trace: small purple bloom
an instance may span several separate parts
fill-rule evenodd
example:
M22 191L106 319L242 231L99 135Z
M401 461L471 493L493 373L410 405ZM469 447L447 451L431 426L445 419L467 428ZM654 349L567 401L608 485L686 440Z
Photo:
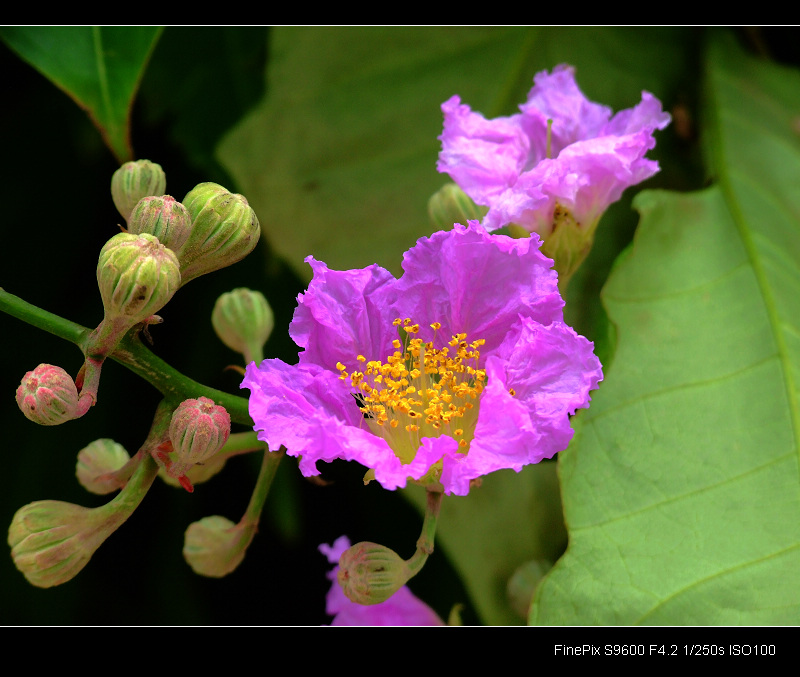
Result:
M499 469L521 470L566 448L573 434L568 417L589 404L589 393L603 377L591 343L564 323L556 272L539 249L539 237L519 239L489 235L477 221L421 239L404 256L402 276L398 279L377 265L358 270L334 271L312 257L306 259L315 273L307 291L300 295L289 333L300 348L299 364L291 366L277 359L249 364L242 387L251 389L249 409L260 437L273 451L284 445L289 455L300 457L300 470L305 476L318 475L317 461L354 460L371 469L366 476L390 490L405 486L409 479L447 493L467 495L472 481Z
M568 222L579 229L590 242L600 218L609 205L618 200L625 188L644 181L659 170L658 163L645 157L646 152L655 147L654 131L668 126L670 118L653 95L642 91L642 101L633 108L621 111L612 117L612 109L588 100L575 83L573 67L560 64L549 74L545 70L536 75L526 103L519 106L522 113L488 120L454 96L443 104L444 130L440 138L442 146L437 165L439 171L447 174L478 204L490 208L482 223L489 232L512 223L537 234L545 241L545 254L555 254L556 248L548 245L548 239L558 226ZM555 256L557 269L562 272L559 256ZM553 121L548 135L548 120Z
M441 619L430 607L415 596L407 586L403 586L389 599L378 604L366 606L358 604L347 598L337 579L338 563L342 553L350 547L349 538L342 536L331 545L323 544L319 546L320 552L325 555L330 563L337 565L326 575L333 584L326 597L326 613L334 617L331 625L336 626L441 626L445 625Z

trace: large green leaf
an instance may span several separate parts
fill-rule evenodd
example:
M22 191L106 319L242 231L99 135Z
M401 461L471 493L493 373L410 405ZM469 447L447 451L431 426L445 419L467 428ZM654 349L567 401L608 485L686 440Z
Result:
M130 136L130 113L133 100L147 61L161 31L161 27L149 26L9 26L0 28L0 36L19 56L37 69L78 103L89 115L118 161L123 162L133 158Z
M530 619L535 624L797 624L800 620L800 409L797 390L800 377L800 146L795 118L800 108L800 73L743 56L733 44L716 39L708 53L705 107L710 165L719 185L697 194L642 193L635 200L642 217L633 248L610 277L602 297L618 332L617 353L589 410L582 413L576 442L561 457L560 477L570 541L567 552L539 589Z

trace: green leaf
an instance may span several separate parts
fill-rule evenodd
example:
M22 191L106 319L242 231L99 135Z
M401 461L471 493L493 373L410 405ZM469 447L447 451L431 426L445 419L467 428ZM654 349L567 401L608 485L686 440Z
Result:
M24 60L28 62L67 94L87 112L116 158L120 163L134 158L130 137L130 116L132 103L146 64L162 29L155 26L47 26L12 27L0 27L0 37Z
M539 588L529 621L544 624L669 624L714 625L797 624L800 620L800 409L797 390L800 379L800 145L796 121L800 105L800 73L746 57L724 39L715 39L708 53L705 107L710 165L719 185L697 194L642 193L634 201L642 218L632 249L617 266L603 291L603 300L618 331L617 353L589 410L576 417L580 429L570 449L561 455L560 475L570 542L566 553Z
M566 62L577 66L578 80L587 96L618 109L637 104L642 89L660 92L671 88L687 57L683 32L675 29L478 27L276 27L271 31L267 95L259 106L222 142L218 155L254 208L273 247L307 280L311 271L303 259L310 254L339 270L377 263L398 274L402 253L433 229L427 214L427 199L450 179L436 170L442 127L441 104L455 94L486 117L513 114L526 97L536 72Z

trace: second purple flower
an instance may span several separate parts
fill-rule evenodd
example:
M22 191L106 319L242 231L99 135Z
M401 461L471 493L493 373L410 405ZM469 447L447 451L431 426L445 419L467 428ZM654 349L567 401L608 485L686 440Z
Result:
M559 65L550 73L543 71L536 75L526 103L520 105L520 114L488 120L454 96L443 104L444 126L437 169L448 175L475 203L489 208L482 223L489 232L512 223L544 239L543 252L554 259L560 278L567 280L589 252L598 221L609 205L618 200L625 189L650 177L659 170L658 162L645 158L647 151L655 147L654 130L665 129L671 118L652 94L643 91L639 105L613 115L608 107L589 101L576 85L573 67Z

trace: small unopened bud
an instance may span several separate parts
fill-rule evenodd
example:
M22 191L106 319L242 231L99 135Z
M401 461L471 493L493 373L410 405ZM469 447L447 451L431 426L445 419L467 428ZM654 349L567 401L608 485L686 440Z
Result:
M197 399L187 399L178 406L173 414L170 425L169 434L176 460L168 467L168 473L175 477L183 476L188 468L211 458L223 447L229 437L231 424L230 417L224 407L217 405L209 398L201 397Z
M516 570L508 582L506 591L508 600L512 608L523 618L527 620L533 596L539 583L544 576L553 566L553 562L543 559L536 559L527 562Z
M147 233L156 236L161 244L175 252L185 243L190 234L191 220L189 213L182 204L169 195L146 197L139 201L134 208L129 221L128 232L134 234Z
M142 322L159 311L171 298L180 285L180 276L178 260L173 252L160 243L155 236L148 234L119 233L110 239L102 249L98 260L97 277L107 322L119 320L130 326Z
M186 561L197 574L209 577L223 577L235 570L243 560L247 549L255 534L255 526L242 523L236 524L222 516L210 516L191 524L185 533L183 554Z
M102 495L110 493L121 488L119 481L113 474L120 469L130 460L130 456L123 446L108 438L95 440L79 452L76 467L76 476L80 484L88 491L95 494Z
M148 160L139 160L125 163L113 174L111 184L112 198L118 210L128 223L131 213L138 202L144 197L164 194L166 187L166 179L165 174L161 166Z
M187 241L176 252L180 261L183 284L199 276L228 266L241 260L254 249L260 236L260 224L254 212L243 195L231 193L218 184L204 183L197 186L184 197L183 203L192 218L191 232Z
M449 183L445 185L430 198L428 204L428 212L434 226L441 229L452 229L455 223L466 224L470 220L482 220L489 208L479 207L456 183Z
M274 327L274 317L271 307L262 293L244 288L240 288L221 295L216 301L211 317L214 330L225 345L235 351L244 355L247 362L251 362L262 354L264 346Z
M394 551L384 546L368 542L360 542L346 550L340 557L337 578L344 593L351 601L364 605L373 605L387 600L411 578L412 574L406 562Z
M16 392L16 400L19 407L28 419L42 425L57 425L76 417L79 397L76 385L67 372L60 367L47 364L41 364L32 371L27 372Z
M32 585L43 588L55 586L70 580L86 565L98 547L119 524L115 521L112 528L105 513L99 510L86 508L66 502L46 500L29 504L17 511L9 528L8 539L14 563Z

